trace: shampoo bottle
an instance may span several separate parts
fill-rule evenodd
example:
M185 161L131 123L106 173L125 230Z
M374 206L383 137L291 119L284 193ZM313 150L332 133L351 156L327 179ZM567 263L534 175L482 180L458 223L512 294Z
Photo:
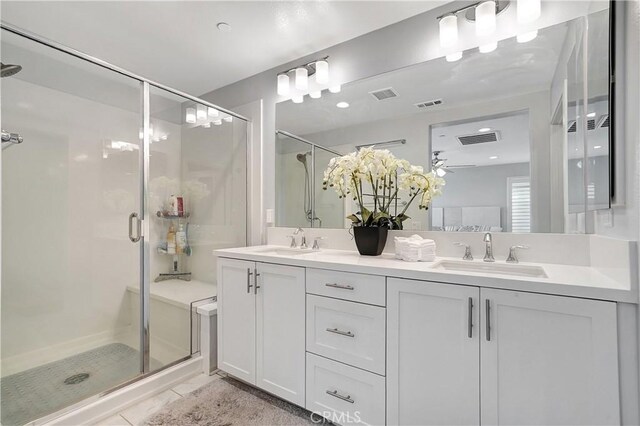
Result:
M176 251L179 255L180 254L184 252L187 246L187 240L185 228L183 224L179 224L178 229L175 236L176 242Z
M168 231L167 236L167 253L170 254L176 254L176 232L174 227L173 224L171 224Z

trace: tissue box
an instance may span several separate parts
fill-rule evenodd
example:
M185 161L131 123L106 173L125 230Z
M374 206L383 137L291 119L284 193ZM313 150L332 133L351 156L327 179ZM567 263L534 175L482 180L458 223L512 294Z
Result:
M424 239L418 235L413 235L410 237L395 237L395 257L404 261L408 261L417 262L417 261L430 262L434 261L436 256L436 245L434 240Z

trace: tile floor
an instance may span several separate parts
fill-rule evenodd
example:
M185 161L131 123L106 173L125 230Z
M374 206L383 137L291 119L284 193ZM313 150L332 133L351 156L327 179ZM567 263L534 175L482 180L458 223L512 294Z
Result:
M220 379L224 373L208 375L201 374L178 384L172 388L165 391L125 409L119 413L103 420L95 424L101 426L135 426L140 425L148 418L166 405L181 398L207 384L214 380Z

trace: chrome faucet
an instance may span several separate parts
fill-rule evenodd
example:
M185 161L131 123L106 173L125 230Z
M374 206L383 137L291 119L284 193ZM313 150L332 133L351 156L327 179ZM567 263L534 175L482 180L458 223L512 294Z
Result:
M298 235L298 233L302 233L300 247L300 249L305 249L307 248L306 239L304 232L304 230L300 227L299 227L294 231L293 236Z
M312 248L313 250L318 251L320 250L320 241L325 239L325 237L315 237L314 240Z
M486 250L485 255L483 260L486 262L495 262L495 261L492 250L492 237L491 233L485 233L483 240L485 242L486 246Z
M460 242L454 242L454 245L458 246L463 247L465 248L465 252L463 258L463 260L470 261L474 260L471 252L471 246Z

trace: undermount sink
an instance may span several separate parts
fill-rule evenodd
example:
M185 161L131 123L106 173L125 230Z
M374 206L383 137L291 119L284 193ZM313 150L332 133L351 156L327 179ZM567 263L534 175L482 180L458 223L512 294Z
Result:
M523 265L502 263L479 262L471 261L463 261L443 260L434 265L433 269L438 270L454 272L483 273L538 278L548 278L543 268L538 266Z
M255 251L257 253L269 255L290 256L296 256L308 254L313 253L312 249L288 248L282 248L268 247L263 249Z

